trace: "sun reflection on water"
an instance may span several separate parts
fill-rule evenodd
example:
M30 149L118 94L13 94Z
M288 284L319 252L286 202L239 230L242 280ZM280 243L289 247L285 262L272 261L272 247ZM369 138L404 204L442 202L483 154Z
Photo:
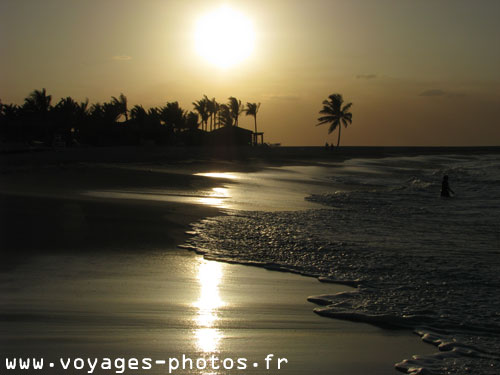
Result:
M200 297L193 305L199 310L195 319L196 326L198 327L195 331L195 335L198 349L206 353L217 351L219 342L222 337L221 333L215 326L219 318L218 313L218 309L225 305L219 294L219 286L222 276L222 264L212 261L202 260L199 265L198 270L198 281L200 285Z

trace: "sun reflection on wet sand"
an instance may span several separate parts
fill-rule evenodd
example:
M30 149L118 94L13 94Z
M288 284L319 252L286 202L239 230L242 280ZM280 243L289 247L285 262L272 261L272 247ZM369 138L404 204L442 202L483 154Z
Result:
M217 351L222 335L220 331L215 327L218 319L218 309L226 304L220 297L219 292L219 286L223 273L221 264L213 261L209 261L202 259L198 268L198 281L200 285L200 297L193 305L198 309L197 314L194 320L197 327L195 331L196 342L199 350L208 353Z
M210 191L206 197L202 197L198 198L198 202L202 204L217 207L224 208L228 208L227 203L225 199L230 197L229 193L229 189L225 187L215 187Z
M224 200L220 198L208 197L197 198L197 202L201 204L216 207L225 208L224 201Z
M220 334L219 330L212 328L201 328L196 330L195 334L197 342L197 346L199 350L203 351L205 353L212 353L217 351L219 342L221 338L221 334Z
M195 175L200 176L215 178L237 179L239 179L242 177L238 175L239 174L228 172L208 172L206 173L195 173Z
M229 197L229 189L225 187L216 187L214 188L213 188L211 193L209 194L212 196L225 197Z

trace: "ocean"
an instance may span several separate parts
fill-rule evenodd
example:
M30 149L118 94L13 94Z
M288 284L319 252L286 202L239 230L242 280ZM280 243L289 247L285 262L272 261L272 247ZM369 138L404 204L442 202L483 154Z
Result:
M500 220L500 159L498 154L468 154L464 151L451 154L416 156L399 156L369 159L355 158L339 162L325 162L309 166L269 168L255 173L223 173L212 177L226 178L224 186L216 189L206 198L223 209L223 215L206 219L192 225L191 237L185 246L205 254L206 258L250 264L317 277L322 281L346 284L346 292L333 295L310 296L309 300L318 305L314 311L322 316L369 323L389 329L411 329L426 342L436 346L436 354L429 356L414 355L394 365L397 370L414 374L500 374ZM449 176L450 185L456 194L451 198L440 198L441 181L445 174Z

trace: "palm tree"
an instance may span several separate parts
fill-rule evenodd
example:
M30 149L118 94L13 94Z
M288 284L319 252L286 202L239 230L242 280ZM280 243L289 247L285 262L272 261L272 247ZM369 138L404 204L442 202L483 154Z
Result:
M140 124L144 123L146 118L148 117L148 114L146 110L140 105L135 105L130 111L130 115L131 121L136 122Z
M211 131L216 128L215 127L215 123L216 113L218 110L218 105L215 99L216 98L209 99L205 94L204 99L206 103L206 107L207 113L210 119L210 131Z
M157 125L161 125L161 118L160 109L156 107L153 107L149 109L147 113L148 117L148 121Z
M20 123L20 118L22 114L22 108L14 104L3 104L0 113L0 135L5 138L11 140L18 140L23 139L23 131L22 120Z
M113 100L112 102L98 103L93 104L90 109L90 114L93 119L98 123L108 126L114 126L118 120L121 115L123 114L121 105Z
M88 103L88 99L84 102L78 103L70 97L66 97L61 99L51 111L53 120L58 124L59 130L70 133L76 133L86 120Z
M90 114L92 118L97 119L102 118L103 116L103 105L100 103L99 102L92 104L92 106L90 108Z
M41 90L35 90L30 93L21 109L21 114L26 122L23 126L26 130L23 135L28 136L29 140L42 140L49 143L56 129L50 119L52 107L51 104L52 95L47 95L46 89L44 88Z
M126 97L122 92L119 97L120 98L112 97L112 104L116 105L120 110L123 115L125 116L125 119L128 123L128 114L127 99Z
M186 112L184 118L185 116L184 122L185 120L185 128L189 130L193 130L197 129L199 125L198 121L199 119L198 114L192 111L188 112Z
M260 107L261 103L251 103L247 102L247 106L246 107L245 112L247 116L252 116L254 117L255 133L257 133L257 123L256 119L257 113Z
M192 103L196 112L198 112L202 122L202 130L208 130L208 117L209 119L208 102L209 102L208 98L206 99L205 100L206 96L205 94L204 98Z
M179 131L184 128L185 120L184 114L184 110L180 106L178 102L167 102L165 106L160 109L160 115L161 119L165 124L169 130L175 131Z
M25 100L24 109L29 112L44 116L48 113L51 108L51 103L52 95L47 95L45 87L41 90L34 90Z
M214 129L217 129L220 125L218 122L218 116L220 109L220 105L216 100L215 98L212 98L211 103L212 101L211 107L213 111L212 114L214 126Z
M316 125L318 126L323 124L330 123L330 126L328 130L328 134L332 133L338 126L338 134L338 138L337 147L339 147L341 134L341 125L347 126L352 123L352 113L348 111L352 107L352 103L348 103L343 106L343 98L341 94L331 94L328 100L323 100L323 109L319 112L322 116L318 118L319 123Z
M4 119L13 119L18 117L20 113L21 108L15 104L2 104L1 113L0 111L1 115Z
M228 105L224 104L221 104L219 110L218 117L218 121L221 126L225 127L229 127L234 125L234 118L232 114L231 110Z
M241 100L239 100L234 97L230 97L229 100L228 107L230 111L232 117L234 121L234 126L238 127L238 123L239 115L243 112L244 108L242 105Z

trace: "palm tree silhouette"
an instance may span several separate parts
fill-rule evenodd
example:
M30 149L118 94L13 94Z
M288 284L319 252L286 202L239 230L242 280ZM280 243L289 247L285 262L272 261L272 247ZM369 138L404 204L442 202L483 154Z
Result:
M119 117L123 114L121 106L119 104L112 102L106 102L102 104L98 103L92 105L91 110L91 116L95 118L99 122L107 126L114 126L116 123Z
M197 129L199 124L198 121L199 119L198 114L192 111L188 112L186 112L184 118L185 116L184 122L185 120L185 128L189 130L193 130Z
M178 132L184 128L185 120L184 114L184 110L180 106L178 102L167 102L165 106L160 109L160 113L161 119L170 130Z
M260 107L261 103L251 103L247 102L245 112L247 116L252 116L254 117L255 133L257 133L257 123L256 119L257 113Z
M238 127L239 121L238 123L239 115L243 112L244 108L242 105L242 102L234 97L230 97L229 100L228 107L230 111L232 117L234 121L234 126Z
M85 122L87 114L88 103L88 99L84 102L79 103L70 97L66 97L61 99L51 111L52 116L51 116L58 126L59 131L63 131L69 134L72 133L77 133L79 129Z
M140 123L140 124L144 122L148 115L146 110L141 106L143 105L135 105L130 111L130 115L131 121Z
M331 134L338 126L338 138L337 147L339 147L341 134L341 127L342 123L345 127L352 123L352 115L349 111L353 103L348 103L343 106L343 98L341 94L331 94L328 100L323 100L323 109L318 113L325 115L318 118L319 123L316 125L318 126L323 124L330 123L330 126L328 130L328 134Z
M228 105L225 104L221 104L219 109L218 118L219 124L223 126L224 127L229 127L234 125L234 118L232 114L231 110Z
M192 103L196 112L198 112L202 122L202 130L208 130L208 121L210 114L209 115L208 103L209 101L205 94L204 98L201 99Z
M24 109L28 111L40 115L45 116L49 111L51 107L51 103L52 95L47 95L45 87L41 90L34 90L25 100Z
M8 120L15 119L20 115L21 109L22 108L15 104L3 104L1 109L1 113L2 117Z
M119 97L120 98L112 97L112 104L115 104L120 110L122 115L123 114L125 117L125 119L128 123L128 114L127 99L126 97L122 92Z
M23 139L24 127L19 122L20 118L22 114L22 108L15 104L3 104L0 113L0 136L3 136L8 139L17 140Z
M213 114L214 128L216 129L220 127L220 125L218 122L218 115L220 108L220 103L217 102L215 98L212 98L213 108Z
M216 128L216 115L219 109L219 106L215 99L216 98L209 99L205 94L204 99L206 102L206 109L208 113L209 119L210 117L210 131L211 131Z

